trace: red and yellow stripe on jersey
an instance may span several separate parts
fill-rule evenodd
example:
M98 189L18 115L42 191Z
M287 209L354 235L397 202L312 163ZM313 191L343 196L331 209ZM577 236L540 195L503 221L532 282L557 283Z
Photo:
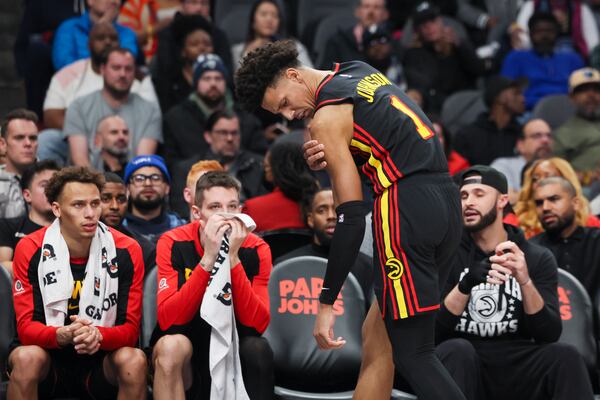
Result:
M362 167L363 173L373 182L375 193L380 194L394 182L403 176L394 163L389 152L380 144L364 129L354 122L354 134L350 144L350 150L353 155L360 155L368 160Z

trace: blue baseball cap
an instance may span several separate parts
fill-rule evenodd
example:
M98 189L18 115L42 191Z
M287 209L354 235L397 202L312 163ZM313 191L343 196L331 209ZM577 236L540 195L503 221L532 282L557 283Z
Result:
M143 167L148 166L152 166L158 168L162 173L170 185L171 181L171 178L163 158L159 156L155 155L140 155L132 159L125 167L124 180L128 183L131 176L134 172Z

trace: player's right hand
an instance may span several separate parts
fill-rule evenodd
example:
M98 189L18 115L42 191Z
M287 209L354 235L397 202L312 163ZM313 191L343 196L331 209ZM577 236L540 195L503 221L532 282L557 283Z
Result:
M327 165L325 160L324 145L315 140L312 139L305 142L303 146L304 153L304 157L307 163L311 170L316 171L324 169Z
M335 318L332 305L320 304L318 313L316 318L315 325L313 332L313 335L320 349L325 350L341 348L345 345L346 341L341 337L334 339L333 327L335 322Z

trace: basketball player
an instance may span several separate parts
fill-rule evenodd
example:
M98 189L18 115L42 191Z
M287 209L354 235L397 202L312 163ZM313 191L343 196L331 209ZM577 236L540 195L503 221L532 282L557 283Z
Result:
M345 342L334 336L332 306L357 255L364 233L367 208L363 201L358 166L372 183L375 194L373 213L375 291L377 298L369 315L380 312L392 346L394 364L409 383L420 399L465 399L434 353L434 334L435 312L439 307L440 283L445 281L448 263L459 242L461 234L461 220L459 194L449 175L443 149L424 113L396 86L381 73L363 62L336 63L332 72L317 70L300 65L294 42L278 41L259 48L247 55L236 75L237 98L249 111L260 107L291 120L312 118L309 128L311 139L316 140L323 157L311 166L324 166L331 178L338 220L331 246L314 333L320 349L340 348ZM382 320L366 317L366 330L373 329Z

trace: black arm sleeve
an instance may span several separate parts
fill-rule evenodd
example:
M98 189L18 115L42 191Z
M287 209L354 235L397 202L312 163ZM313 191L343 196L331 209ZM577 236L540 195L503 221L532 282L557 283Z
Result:
M363 201L350 201L339 205L336 209L338 220L331 244L326 272L319 301L324 304L333 304L335 301L348 274L358 255L361 243L363 239L365 227L365 216L367 212L367 207Z

